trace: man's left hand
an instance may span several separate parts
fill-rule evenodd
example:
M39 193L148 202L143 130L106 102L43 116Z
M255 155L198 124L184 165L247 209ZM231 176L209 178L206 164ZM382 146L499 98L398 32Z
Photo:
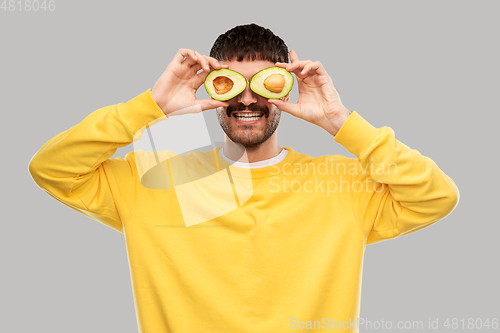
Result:
M291 63L276 63L276 66L281 67L295 74L298 83L299 97L297 103L293 103L281 100L269 99L268 101L273 104L279 109L317 125L323 128L331 134L336 135L338 131L349 115L352 112L342 104L338 93L334 86L330 77L322 65L319 61L313 62L310 60L300 61L297 56L294 50L290 50L290 57Z

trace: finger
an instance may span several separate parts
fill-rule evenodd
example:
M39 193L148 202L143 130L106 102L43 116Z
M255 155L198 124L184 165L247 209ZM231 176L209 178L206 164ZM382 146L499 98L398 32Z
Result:
M289 63L276 62L275 65L275 66L285 68L289 66L291 64Z
M197 74L197 76L201 82L204 82L206 78L210 72L208 71L202 70L204 71L201 71L201 72ZM201 65L200 68L201 69Z
M293 72L296 74L300 74L300 73L304 68L306 65L312 63L312 61L310 60L307 60L303 61L298 61L292 64L291 64L287 67L286 68L288 71Z
M196 54L198 58L198 62L202 67L203 71L210 71L210 65L206 58L202 55L196 51L195 50L195 54Z
M201 107L202 111L219 108L220 107L228 107L230 103L215 100L213 99L205 99L203 100L198 100L197 102Z
M317 61L305 65L300 73L300 74L305 75L307 75L312 69L314 72L318 72L318 70L322 67L320 62L318 61Z
M196 55L196 51L191 50L187 50L187 55L182 62L185 64L189 66L191 66L197 63L198 59L198 56Z
M225 65L222 65L214 58L208 56L202 55L195 51L197 56L198 56L199 62L202 66L203 71L210 71L210 67L214 68L215 69L227 68L229 66Z
M287 69L290 64L288 63L284 63L278 62L274 64L276 65L274 66L280 67L286 69Z
M216 69L226 68L229 66L227 65L221 65L218 60L212 57L208 56L204 56L206 60L207 60L209 64L212 68L218 70Z
M190 67L196 72L197 72L202 69L202 67L200 63L197 63L192 66Z
M298 62L299 60L299 59L295 51L295 50L292 49L290 52L290 60L293 64L293 62Z
M176 58L179 63L182 63L186 57L188 57L191 53L191 57L196 57L194 52L193 51L193 50L182 48L178 50L177 54L176 52L175 60ZM197 60L196 58L195 60Z
M287 112L295 116L297 116L298 112L301 108L295 103L293 103L281 100L275 99L269 99L268 102L274 104L279 110Z

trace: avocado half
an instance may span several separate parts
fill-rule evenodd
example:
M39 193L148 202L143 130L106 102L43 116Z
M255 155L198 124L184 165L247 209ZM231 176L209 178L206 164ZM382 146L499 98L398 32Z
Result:
M273 99L279 99L287 95L291 91L294 81L292 74L283 68L274 66L261 70L252 77L250 81L250 89L256 93L266 98Z
M213 99L221 101L225 101L235 97L246 89L247 85L247 81L245 77L239 73L235 71L228 69L220 69L211 71L207 76L204 83L206 91Z

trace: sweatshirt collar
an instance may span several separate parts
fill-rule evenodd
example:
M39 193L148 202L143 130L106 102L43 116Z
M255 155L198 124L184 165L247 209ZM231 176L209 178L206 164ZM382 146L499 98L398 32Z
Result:
M232 176L244 178L262 178L276 176L278 175L291 166L293 162L296 158L296 152L292 148L288 147L283 147L283 149L287 151L285 158L278 162L272 165L258 168L242 168L230 163L225 159L220 156L218 152L221 146L215 148L213 152L216 158L216 162L219 170L228 168Z

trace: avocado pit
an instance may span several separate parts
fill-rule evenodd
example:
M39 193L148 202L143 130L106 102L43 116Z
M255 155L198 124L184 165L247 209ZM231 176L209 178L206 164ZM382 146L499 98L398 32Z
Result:
M228 92L233 88L234 84L234 82L229 78L225 76L218 76L212 81L216 94L222 95Z
M263 83L266 89L270 91L275 93L279 93L283 90L285 83L285 79L283 75L279 74L272 74L265 79Z
M262 70L253 75L249 82L250 88L253 92L265 98L272 99L279 99L285 97L291 90L294 82L292 74L282 67L273 66Z

